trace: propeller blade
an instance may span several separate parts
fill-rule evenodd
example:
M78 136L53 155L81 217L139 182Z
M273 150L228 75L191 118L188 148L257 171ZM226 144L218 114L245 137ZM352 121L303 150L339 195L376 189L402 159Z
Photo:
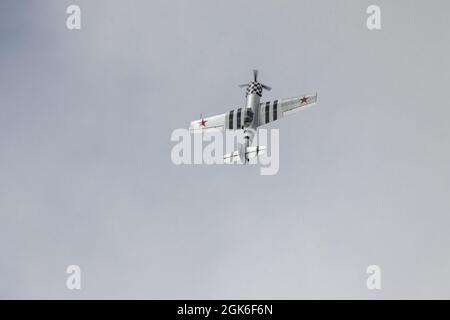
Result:
M268 91L272 90L270 89L272 88L266 85L262 84L261 83L262 88Z
M239 88L244 88L248 86L248 84L241 84L240 83Z
M254 77L254 81L257 82L258 72L258 70L254 69L253 72Z

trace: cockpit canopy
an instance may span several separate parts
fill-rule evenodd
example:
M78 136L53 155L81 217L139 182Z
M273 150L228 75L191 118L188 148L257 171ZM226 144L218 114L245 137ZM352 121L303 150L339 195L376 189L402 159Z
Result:
M250 124L251 123L252 123L254 117L254 113L252 109L251 108L247 108L245 113L244 124L246 126Z

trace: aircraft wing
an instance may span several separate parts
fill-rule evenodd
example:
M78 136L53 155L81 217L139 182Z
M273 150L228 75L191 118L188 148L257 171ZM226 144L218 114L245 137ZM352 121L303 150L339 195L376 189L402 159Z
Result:
M190 126L189 130L194 133L197 132L203 132L219 130L223 130L225 127L225 122L227 114L228 113L224 113L224 114L217 115L192 121L190 124Z
M190 130L192 133L199 132L205 132L219 130L237 130L242 128L248 120L253 118L253 113L250 108L237 108L237 109L218 115L200 119L191 122L190 126Z
M306 95L294 97L293 98L281 99L261 103L260 106L259 117L259 121L258 125L263 125L280 119L287 115L297 112L313 105L317 103L317 94L313 95Z

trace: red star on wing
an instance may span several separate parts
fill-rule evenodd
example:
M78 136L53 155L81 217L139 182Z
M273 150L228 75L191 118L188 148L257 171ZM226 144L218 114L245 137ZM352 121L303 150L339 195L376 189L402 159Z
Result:
M309 99L305 96L301 97L303 98L300 98L302 104L305 103L307 103L307 99Z
M200 122L199 121L199 125L205 127L205 125L208 120L206 120L202 118Z

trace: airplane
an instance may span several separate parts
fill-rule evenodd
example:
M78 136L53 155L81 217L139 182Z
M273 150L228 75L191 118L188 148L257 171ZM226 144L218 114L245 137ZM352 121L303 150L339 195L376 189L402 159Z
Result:
M200 119L191 122L189 129L191 133L205 132L211 130L243 130L243 142L238 144L238 150L224 156L224 163L231 163L240 161L245 164L252 158L257 156L265 152L266 146L251 146L256 130L260 127L283 118L284 116L292 114L311 106L317 104L317 93L314 95L305 95L284 99L277 99L272 101L260 102L263 90L271 91L271 87L258 82L258 70L253 70L253 81L246 84L239 85L240 88L246 88L246 105L222 114Z

